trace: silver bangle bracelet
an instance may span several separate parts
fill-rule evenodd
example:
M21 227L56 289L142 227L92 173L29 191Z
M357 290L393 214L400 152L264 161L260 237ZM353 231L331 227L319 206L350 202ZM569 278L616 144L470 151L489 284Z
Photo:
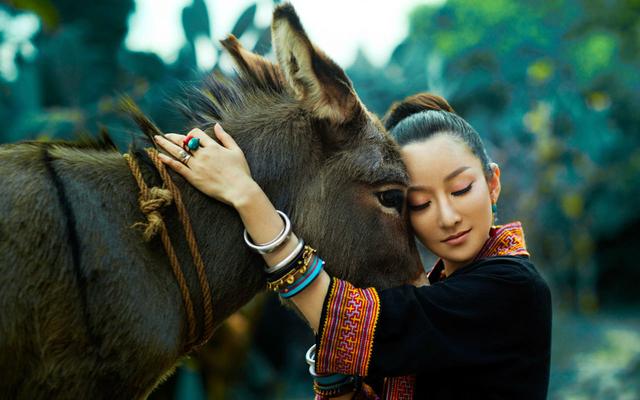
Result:
M289 219L285 213L279 210L276 210L282 219L284 223L284 228L275 238L269 242L262 244L256 244L251 241L249 237L248 233L246 229L244 229L244 239L246 244L253 250L261 254L267 254L272 252L276 249L286 241L290 235L291 231L291 224Z
M305 244L303 239L299 239L299 241L294 250L286 257L274 266L265 268L265 272L269 274L273 274L285 267L288 266L291 261L294 260L303 248Z
M315 344L310 347L306 353L305 357L306 361L309 366L315 366L316 356L315 352L316 348L316 344Z

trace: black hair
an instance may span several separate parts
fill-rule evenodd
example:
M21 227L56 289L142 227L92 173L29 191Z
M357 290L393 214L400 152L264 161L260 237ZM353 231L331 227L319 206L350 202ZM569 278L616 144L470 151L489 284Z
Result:
M491 160L487 154L485 147L478 133L470 124L457 114L445 99L439 96L428 93L421 93L409 97L398 103L393 104L384 119L385 127L401 146L411 143L425 140L437 134L445 134L450 135L460 140L468 146L472 152L480 161L487 177L491 177L493 173L491 166Z

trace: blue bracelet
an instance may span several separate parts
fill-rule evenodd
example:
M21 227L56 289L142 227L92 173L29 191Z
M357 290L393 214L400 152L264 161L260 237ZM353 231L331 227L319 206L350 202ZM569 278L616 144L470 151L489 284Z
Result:
M306 273L302 276L295 282L281 291L279 293L281 297L287 299L297 294L311 284L313 281L319 274L321 272L325 262L317 256L314 256L314 260L312 265Z
M314 377L314 379L318 385L325 387L338 384L344 384L352 377L349 375L340 374L336 373L337 374L322 375L318 375Z

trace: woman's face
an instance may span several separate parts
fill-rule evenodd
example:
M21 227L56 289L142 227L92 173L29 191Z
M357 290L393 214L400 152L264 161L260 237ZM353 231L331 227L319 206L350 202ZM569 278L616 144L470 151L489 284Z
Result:
M410 185L407 198L411 222L417 237L432 252L443 259L448 270L453 270L470 262L481 249L487 239L493 220L491 205L497 201L500 189L499 168L492 163L493 176L488 182L479 159L465 143L447 134L438 134L426 140L406 145L402 149L402 156L410 176Z

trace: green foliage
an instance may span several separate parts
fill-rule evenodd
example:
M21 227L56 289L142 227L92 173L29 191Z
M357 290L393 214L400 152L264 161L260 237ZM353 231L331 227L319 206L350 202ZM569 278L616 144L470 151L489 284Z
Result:
M251 5L242 13L232 29L231 33L235 36L238 37L242 36L247 30L249 27L253 26L257 7L255 3Z
M193 43L199 35L209 36L211 31L209 21L209 15L207 7L203 0L194 0L192 4L184 8L182 14L182 22L186 37L188 42Z

